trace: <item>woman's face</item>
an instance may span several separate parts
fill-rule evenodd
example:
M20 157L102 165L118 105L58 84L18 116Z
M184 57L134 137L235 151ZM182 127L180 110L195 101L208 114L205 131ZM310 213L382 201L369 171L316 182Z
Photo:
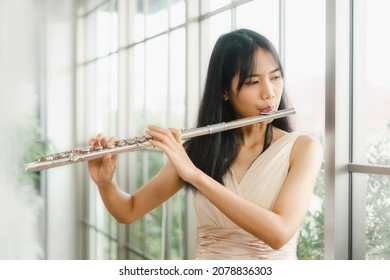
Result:
M255 65L253 73L246 77L245 82L241 88L237 93L237 87L239 80L239 72L235 75L232 81L231 90L229 94L225 94L225 98L228 98L235 111L237 118L240 118L256 116L271 111L276 111L278 108L283 90L284 84L280 69L271 53L263 49L259 48L256 52L255 57Z

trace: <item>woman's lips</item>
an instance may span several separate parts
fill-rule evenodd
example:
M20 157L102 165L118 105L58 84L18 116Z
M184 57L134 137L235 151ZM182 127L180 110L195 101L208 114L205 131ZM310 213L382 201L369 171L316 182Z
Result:
M270 113L276 111L275 107L273 106L269 106L260 110L261 113L264 114Z

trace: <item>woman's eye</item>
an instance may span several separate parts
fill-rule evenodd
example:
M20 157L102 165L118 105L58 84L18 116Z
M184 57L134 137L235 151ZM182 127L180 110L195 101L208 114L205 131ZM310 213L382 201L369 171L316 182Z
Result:
M255 80L251 81L246 82L247 85L254 85L259 83L259 81Z
M275 76L271 79L273 80L276 80L281 79L281 76L279 75Z

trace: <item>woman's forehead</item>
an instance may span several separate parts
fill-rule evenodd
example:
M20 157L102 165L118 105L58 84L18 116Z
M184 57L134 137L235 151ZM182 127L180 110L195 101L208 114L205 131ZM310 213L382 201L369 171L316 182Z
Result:
M258 48L255 52L253 58L253 67L252 71L256 71L256 69L261 70L259 69L266 70L272 69L271 71L275 69L275 68L279 68L279 66L274 56L270 51L260 48Z
M277 61L272 52L268 50L259 47L255 51L247 64L243 67L239 65L237 71L238 76L243 76L264 75L275 71L275 69L280 69L280 66Z

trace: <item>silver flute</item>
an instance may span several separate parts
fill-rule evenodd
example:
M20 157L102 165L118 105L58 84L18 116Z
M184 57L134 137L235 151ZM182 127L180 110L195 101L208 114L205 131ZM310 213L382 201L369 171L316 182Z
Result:
M102 157L107 154L117 154L125 152L129 152L152 146L149 142L150 136L144 135L145 136L116 140L112 146L103 145L96 147L91 147L88 149L83 149L77 148L73 150L38 157L36 161L26 164L25 168L27 172L35 172L55 167L96 159ZM200 136L212 134L229 130L257 123L284 117L295 113L295 108L291 108L269 113L265 113L258 116L239 119L227 123L223 122L219 123L197 128L186 129L181 131L182 140Z

